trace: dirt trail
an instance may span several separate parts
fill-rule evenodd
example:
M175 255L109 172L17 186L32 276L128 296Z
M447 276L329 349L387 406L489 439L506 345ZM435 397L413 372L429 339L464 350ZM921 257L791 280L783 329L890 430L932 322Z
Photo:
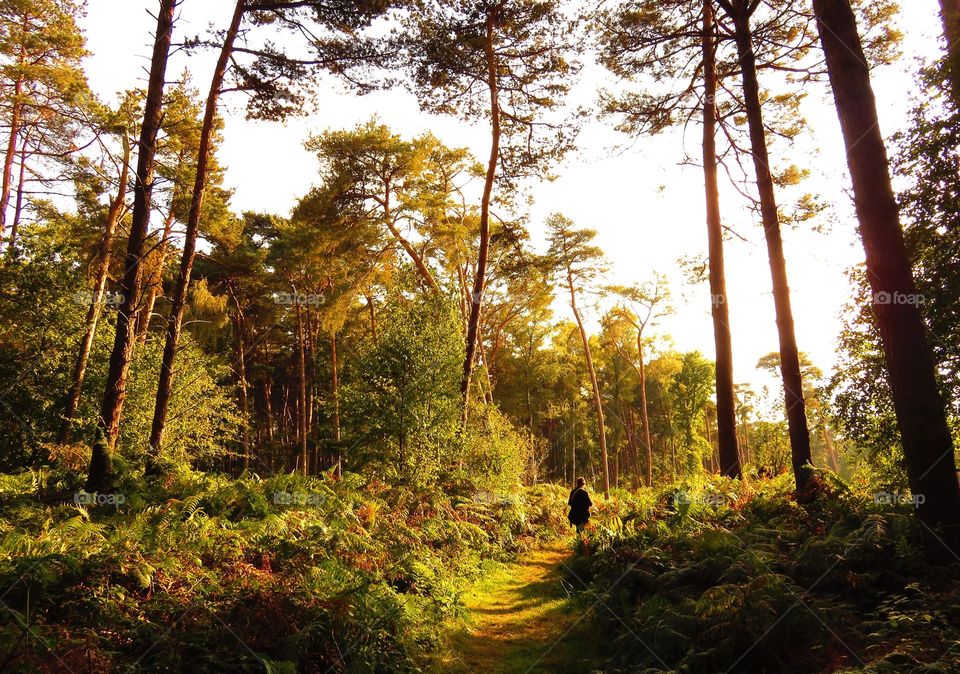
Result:
M516 562L500 565L491 572L464 598L469 617L466 628L451 637L450 651L439 669L449 672L476 672L508 674L532 672L588 672L590 645L583 643L583 634L573 628L579 616L561 582L562 565L573 555L568 542L554 543L524 555Z

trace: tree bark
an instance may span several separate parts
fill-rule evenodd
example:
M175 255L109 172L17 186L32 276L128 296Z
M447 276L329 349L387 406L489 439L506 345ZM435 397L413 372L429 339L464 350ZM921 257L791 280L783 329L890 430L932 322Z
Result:
M770 168L750 22L751 10L746 0L722 0L720 4L734 10L731 16L735 26L735 36L741 68L743 90L751 144L751 148L761 206L761 213L771 272L781 358L781 374L784 388L786 412L791 446L792 464L798 494L806 494L812 463L808 425L806 417L799 357L796 341L789 286L774 185Z
M930 529L944 527L940 535L927 538L945 541L954 553L960 550L960 497L953 446L943 402L938 389L933 356L929 345L900 224L898 208L891 183L887 154L878 121L876 103L854 15L847 0L814 0L814 7L845 144L876 318L881 337L912 493L922 499L917 511L922 522Z
M576 295L572 277L568 269L567 277L572 309L580 334L584 350L586 362L591 382L595 412L597 419L599 441L603 473L604 493L605 499L609 499L610 481L604 417L601 394L586 330L576 304Z
M499 4L489 10L486 22L486 35L485 48L487 71L487 82L490 98L491 147L487 166L481 204L479 231L479 249L471 298L461 390L464 401L463 419L465 427L469 412L469 402L470 384L477 345L483 291L485 287L490 238L489 216L492 191L499 159L501 127L497 70L498 65L494 47L494 28L499 14Z
M477 344L480 361L483 364L486 384L487 386L484 392L484 396L485 402L491 405L494 403L494 388L490 365L487 359L487 355L482 333L483 333L482 326L483 322L481 320L481 328L478 332L478 337Z
M333 412L333 420L334 440L337 445L337 457L335 474L339 477L342 471L342 456L340 452L339 444L341 440L340 415L340 397L337 346L337 336L334 332L330 338L331 362L331 384L333 401L334 405Z
M618 343L616 346L622 357L633 365L639 379L641 419L643 426L645 450L645 464L643 470L647 487L652 487L652 448L646 391L645 361L643 353L643 334L645 323L638 318L635 324L637 332L638 361L635 365Z
M126 197L126 189L129 177L129 166L131 151L128 137L124 131L123 140L123 161L117 194L109 207L97 255L97 265L93 292L86 316L86 329L74 367L72 384L58 438L59 444L68 444L71 440L73 423L79 404L88 361L94 340L109 271L112 249L117 225L121 217Z
M274 424L272 404L272 387L268 379L264 378L262 384L264 398L265 424L265 435L268 443L272 443L274 436Z
M643 486L645 470L640 461L640 454L637 440L636 423L633 410L630 406L626 406L626 408L623 412L627 434L628 447L630 449L634 472L633 486L636 488Z
M298 408L298 431L297 435L300 447L300 459L302 474L309 475L308 454L308 434L306 401L307 397L306 390L307 384L306 379L305 338L301 305L298 302L296 306L298 342L298 371L299 385Z
M24 78L21 74L15 82L12 100L8 142L4 158L2 182L0 186L0 245L6 236L7 212L12 188L13 172L13 166L17 150L17 142L20 132L23 103L19 100L23 90ZM23 64L25 57L25 47L21 46L19 58L19 65Z
M703 150L709 254L709 275L716 354L716 387L719 461L721 475L739 479L742 475L737 443L734 392L732 343L726 287L723 236L720 208L716 148L716 99L717 85L715 31L713 8L713 0L704 0L703 25L703 67L704 75Z
M15 202L13 223L11 227L7 251L7 256L12 259L16 254L16 247L22 214L26 177L26 169L27 149L29 130L24 132L19 155L19 170L17 190L17 194Z
M125 269L120 286L122 300L117 313L115 336L101 409L99 424L105 435L107 452L112 452L115 446L123 404L125 400L127 381L134 343L134 330L142 276L142 261L145 241L148 233L157 138L161 121L166 70L171 42L176 0L161 0L144 111L144 121L141 128L135 184L132 220L125 260ZM88 474L87 491L94 491L108 482L110 476L101 470L94 470L96 466L105 465L93 456Z
M371 337L374 343L378 343L378 335L376 313L376 308L371 294L365 294L369 316L371 333Z
M231 288L230 293L236 308L234 319L234 326L236 334L235 349L235 355L238 393L243 419L242 441L243 453L243 473L249 472L250 456L249 420L250 420L249 404L247 392L246 363L246 357L244 341L245 327L245 317L239 300Z
M156 273L151 275L150 281L145 284L146 296L144 302L144 306L138 317L136 331L138 344L145 344L156 300L161 291L163 279L163 269L166 263L168 253L167 248L175 218L172 204L164 222L164 226L160 236L159 245L159 259L157 263Z
M640 389L641 415L641 420L643 425L645 449L645 474L646 486L652 487L652 450L650 426L646 390L645 363L643 351L642 329L638 329L637 336L638 358L638 373Z
M217 61L207 99L198 152L195 182L189 211L183 252L169 321L158 386L150 439L151 459L156 460L160 455L174 376L174 363L181 333L183 318L196 250L196 242L207 182L207 169L212 146L218 101L234 44L239 31L245 9L246 0L238 0ZM152 460L149 473L154 473L157 467Z
M960 0L940 0L942 22L944 35L946 40L947 54L951 91L955 105L960 108Z

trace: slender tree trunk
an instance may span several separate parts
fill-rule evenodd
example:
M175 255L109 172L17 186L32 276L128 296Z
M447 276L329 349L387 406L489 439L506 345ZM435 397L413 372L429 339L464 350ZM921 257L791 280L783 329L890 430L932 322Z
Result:
M122 300L117 313L114 339L100 415L100 426L105 434L107 452L113 452L119 429L119 421L126 395L127 381L134 343L134 332L139 291L142 279L142 261L149 224L157 137L162 116L163 94L167 64L171 42L176 0L161 0L145 105L144 120L141 129L135 185L132 220L125 261L125 269L120 286ZM109 461L103 462L95 449L88 474L87 491L95 491L109 483Z
M714 439L710 422L710 418L709 411L705 411L704 417L705 419L705 426L706 438L711 449L711 470L716 473L720 473L720 462L719 447L714 444Z
M580 334L584 350L586 362L591 382L595 412L597 419L599 442L601 453L605 499L609 499L610 481L604 416L600 389L592 357L588 336L576 303L576 294L572 277L568 270L567 278L571 301L571 306Z
M572 437L571 454L571 476L569 481L573 482L578 475L577 468L577 455L576 451L577 447L576 424L574 424Z
M620 457L620 450L618 445L614 450L613 463L613 480L612 480L614 488L619 488Z
M947 45L947 54L951 88L955 105L960 106L960 0L940 0L941 12L941 18L943 26L943 30Z
M7 216L7 209L9 204L12 187L13 175L13 166L17 151L17 143L20 133L23 104L20 99L23 91L24 79L22 75L15 80L12 100L8 142L4 158L2 181L0 185L0 244L6 236ZM21 46L20 61L21 66L25 57L25 49Z
M123 140L123 161L117 194L109 207L96 259L97 265L93 291L86 317L86 328L74 368L71 388L58 438L59 444L67 444L71 441L73 421L78 408L87 366L95 336L107 281L115 232L125 204L127 183L129 178L129 166L131 151L128 137L124 131Z
M499 159L501 127L497 71L498 65L494 47L494 31L499 11L499 4L489 11L486 23L485 55L487 63L487 84L490 96L491 145L481 202L481 208L479 228L479 248L471 299L461 391L464 401L463 419L465 426L469 413L469 402L470 384L477 345L483 292L485 287L490 238L489 215L492 191Z
M235 352L238 394L243 420L242 442L243 452L243 473L248 472L250 463L250 449L249 426L250 415L247 391L246 364L245 365L246 356L244 343L245 325L245 318L239 301L232 289L230 292L236 308L234 323L236 333Z
M457 270L460 292L460 305L461 317L465 332L469 323L469 311L468 307L469 303L468 299L470 294L470 290L466 276L466 272L463 265L457 264Z
M642 334L642 329L638 329L637 334L638 360L638 373L640 390L641 418L643 427L645 448L645 479L647 487L652 487L652 450L650 426L646 390L645 364Z
M374 343L378 343L378 337L376 313L376 308L373 299L372 294L365 294L369 316L371 333L371 337Z
M627 431L627 438L628 444L631 454L634 471L633 480L633 488L638 488L644 484L644 475L645 471L644 467L641 463L637 435L636 422L633 410L630 406L627 406L624 412Z
M331 362L331 384L333 401L334 405L333 410L333 420L334 440L337 446L337 450L336 469L335 474L339 477L342 471L342 457L339 444L341 440L340 415L340 397L337 346L337 336L334 332L330 338Z
M485 401L491 405L494 403L494 389L493 382L490 370L490 364L487 358L486 350L481 328L477 343L479 355L484 368L485 379L487 387L485 391Z
M824 418L822 425L823 429L822 434L830 468L838 474L840 470L840 464L839 457L834 439L829 427Z
M784 388L786 412L791 446L792 464L798 494L806 495L812 463L809 434L806 416L798 350L796 342L788 279L773 179L771 174L762 111L750 22L750 13L745 0L732 0L736 10L732 16L741 69L744 96L754 165L761 205L761 212L771 271L781 357L781 372Z
M289 386L285 384L282 386L283 394L283 402L280 415L278 430L281 440L284 445L290 444L289 439L287 416L288 412L289 398Z
M308 433L306 404L307 396L306 390L307 386L306 375L305 338L301 305L298 302L296 306L298 341L298 366L299 388L298 407L299 411L298 422L298 438L300 446L300 459L303 475L309 475L308 456Z
M721 475L741 479L742 473L737 445L734 394L732 344L726 288L723 237L720 208L716 148L716 99L717 85L715 33L713 0L704 0L703 37L704 107L703 164L704 168L709 252L709 275L716 354L716 388L718 435L718 450Z
M162 289L163 273L168 254L168 245L175 218L172 204L165 219L159 242L159 257L155 274L151 274L151 277L145 288L146 295L143 309L138 316L136 331L138 344L145 344L156 301Z
M960 550L960 499L953 445L936 379L934 359L928 342L899 218L899 211L891 185L887 153L878 123L875 98L854 15L847 0L814 0L814 7L845 144L870 285L873 292L873 305L884 348L886 364L903 445L911 491L918 499L918 516L928 528L944 527L940 537L954 553Z
M266 427L265 431L267 442L272 443L274 436L273 426L274 422L272 408L272 387L269 380L264 377L262 384L264 399L264 406L266 418Z
M307 399L306 404L308 437L314 439L313 448L315 458L317 451L317 431L314 422L315 393L314 389L317 379L315 369L316 359L316 342L313 316L308 305L305 309L306 358L307 390Z
M196 242L207 182L207 169L211 152L218 102L226 72L245 9L245 0L238 0L215 67L207 99L198 152L195 182L189 212L181 262L169 321L158 386L150 439L151 458L156 459L160 455L174 376L174 363L179 342L189 286L196 250ZM147 471L155 474L157 467L152 460Z
M615 374L614 399L620 418L620 425L623 430L627 451L627 460L623 462L627 466L632 459L634 471L632 475L632 486L636 488L639 476L635 438L633 431L632 413L624 403L621 388L621 382L620 369L614 360ZM618 460L617 471L617 476L615 484L619 487L619 476L620 466Z
M15 199L14 217L10 233L7 252L8 257L12 259L16 254L16 247L19 231L23 207L26 177L26 170L27 148L29 132L24 132L19 155L19 170L16 201Z

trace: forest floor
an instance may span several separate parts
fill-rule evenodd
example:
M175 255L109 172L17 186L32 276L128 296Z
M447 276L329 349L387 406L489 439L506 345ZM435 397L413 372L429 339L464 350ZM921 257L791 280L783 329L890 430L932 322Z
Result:
M460 629L450 637L449 646L437 667L440 672L488 672L500 674L524 674L528 672L590 672L596 645L579 627L586 627L577 601L562 580L564 567L573 555L570 540L566 539L531 551L512 563L491 563L484 577L464 598L467 617Z

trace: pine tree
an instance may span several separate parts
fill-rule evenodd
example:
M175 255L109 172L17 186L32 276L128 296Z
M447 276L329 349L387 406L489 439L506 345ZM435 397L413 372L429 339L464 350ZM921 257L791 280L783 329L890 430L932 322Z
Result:
M605 498L609 498L610 481L606 434L602 398L588 336L577 301L578 296L605 270L602 250L591 243L596 234L593 230L577 228L571 220L560 214L553 214L546 221L550 246L544 262L550 268L555 279L562 283L569 294L571 308L581 339L586 365L592 386L594 409L597 421L597 431L601 453L602 471Z
M569 78L576 68L567 61L573 30L556 0L456 0L452 2L422 0L414 3L399 43L410 63L411 85L425 111L456 115L470 121L481 119L489 124L491 140L480 207L479 242L471 292L462 385L465 423L468 414L471 378L478 349L483 296L487 280L491 230L490 215L495 182L508 186L529 175L540 175L570 147L570 129L547 115L558 108L570 85Z
M47 134L43 130L62 125L64 120L62 113L90 98L80 60L86 55L85 42L77 22L82 13L84 3L77 0L1 0L0 5L0 79L4 83L0 97L6 120L6 140L0 186L0 246L14 247L17 233L14 229L7 235L10 201L14 186L14 167L19 153L21 175L28 155L49 150L43 147L28 153L28 143L37 143L42 135L46 142L65 143L57 151L70 150L69 136L60 127L55 134ZM23 197L21 188L17 199Z

